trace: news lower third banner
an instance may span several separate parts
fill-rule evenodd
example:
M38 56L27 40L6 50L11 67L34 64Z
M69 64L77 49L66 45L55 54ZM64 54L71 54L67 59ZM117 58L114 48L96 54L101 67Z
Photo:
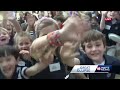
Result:
M104 65L75 65L71 71L70 73L118 73L119 75L120 71L120 66Z

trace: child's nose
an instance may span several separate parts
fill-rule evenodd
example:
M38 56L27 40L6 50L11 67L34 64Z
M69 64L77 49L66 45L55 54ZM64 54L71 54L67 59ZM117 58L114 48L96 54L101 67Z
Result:
M96 47L94 45L92 48L92 51L95 51L96 49Z

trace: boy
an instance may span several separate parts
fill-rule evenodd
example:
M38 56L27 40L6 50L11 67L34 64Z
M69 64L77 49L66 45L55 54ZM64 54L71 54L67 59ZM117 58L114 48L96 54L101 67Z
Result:
M104 53L106 49L106 41L105 36L100 32L95 30L91 30L85 33L83 38L81 42L83 48L85 52L85 55L83 56L84 58L80 60L80 64L87 65L120 65L120 61L117 59L111 56L107 55L104 54ZM107 73L109 74L104 73L102 74L87 74L89 77L89 79L114 79L115 77L115 73Z

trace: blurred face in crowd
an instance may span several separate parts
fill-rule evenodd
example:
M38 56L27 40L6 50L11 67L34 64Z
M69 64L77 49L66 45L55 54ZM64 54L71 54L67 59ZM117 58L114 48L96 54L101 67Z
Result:
M1 46L4 45L8 44L9 42L10 37L8 33L9 32L3 31L5 30L0 30L0 44Z
M39 17L39 19L43 17L44 15L44 11L40 11L38 15Z
M44 11L41 11L41 16L44 16Z
M56 11L56 15L62 15L62 11Z
M85 48L85 52L89 58L96 62L101 63L101 62L103 59L103 55L105 51L106 50L102 40L98 40L94 41L86 42L84 44Z
M96 19L94 18L92 18L91 23L91 27L94 29L98 27L99 25Z
M9 35L12 35L13 27L12 23L9 21L7 21L7 27L6 28L9 33Z
M108 13L108 17L113 18L111 19L115 19L120 18L119 12L117 11L109 11Z
M93 18L91 21L91 24L94 25L98 22Z
M27 13L26 17L25 15L26 19L27 20L30 16L31 18L31 14L29 13Z
M35 16L34 15L30 15L27 19L27 23L29 23L29 25L34 25L34 24L36 20Z
M0 57L0 67L1 71L5 77L5 78L10 79L11 79L15 70L17 63L17 61L14 56L10 55L5 57Z
M18 37L17 45L19 50L25 50L29 51L30 45L31 47L32 41L26 36L22 37Z
M24 15L21 11L19 14L20 17L24 17Z

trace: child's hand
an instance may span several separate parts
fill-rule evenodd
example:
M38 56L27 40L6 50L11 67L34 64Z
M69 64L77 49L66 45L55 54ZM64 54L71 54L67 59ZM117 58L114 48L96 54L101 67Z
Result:
M108 11L102 11L102 15L107 16Z
M78 49L79 43L77 42L67 42L61 47L60 54L61 58L63 62L65 62L69 60L72 60L78 55L80 54L75 51Z
M61 38L62 36L63 38L61 39L66 39L67 41L70 40L70 41L74 40L74 38L70 36L73 36L75 33L76 36L80 36L79 40L81 38L82 38L83 33L86 31L90 30L91 28L91 24L89 22L90 17L86 16L88 15L81 16L82 18L79 17L79 16L75 15L70 17L63 23L63 27L60 31L62 34Z
M22 50L18 53L23 54L29 54L29 51L25 50Z
M12 20L16 18L15 16L15 12L13 11L3 11L3 18L6 19Z
M54 59L54 53L56 48L54 48L50 47L49 50L47 50L41 58L40 57L41 62L47 64L47 65L52 63Z
M29 51L25 50L21 50L19 53L22 55L23 59L28 60L30 60L30 55Z

